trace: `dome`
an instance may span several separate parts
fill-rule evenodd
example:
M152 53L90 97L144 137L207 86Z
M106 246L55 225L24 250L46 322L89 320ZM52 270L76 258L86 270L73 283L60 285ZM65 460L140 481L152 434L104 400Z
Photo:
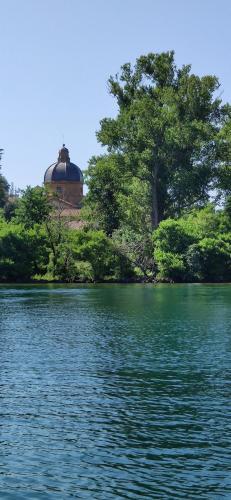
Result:
M70 161L69 152L64 143L59 152L58 161L49 166L45 173L44 178L44 183L55 182L65 181L78 182L83 183L83 175L80 168L76 165Z
M45 183L55 181L53 182L66 181L74 181L83 183L83 176L81 171L79 167L73 163L59 162L58 164L57 162L53 164L45 171L44 181Z

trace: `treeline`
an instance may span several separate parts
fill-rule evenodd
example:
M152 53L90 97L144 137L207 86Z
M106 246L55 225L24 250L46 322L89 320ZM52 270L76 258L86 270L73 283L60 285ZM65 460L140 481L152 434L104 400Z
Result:
M201 209L193 209L176 220L169 218L160 222L158 228L150 234L140 235L128 230L117 230L109 237L102 229L90 227L86 222L84 228L78 230L69 228L67 219L63 219L50 205L46 191L42 188L28 188L21 198L14 203L14 208L11 212L10 219L6 219L3 208L0 221L0 281L23 282L31 280L58 280L70 282L121 281L162 281L185 282L215 281L220 282L231 281L231 202L227 203L224 209L217 210L212 202Z
M70 282L77 281L87 281L118 280L127 279L135 276L132 267L127 259L120 251L116 249L111 240L102 230L93 230L86 226L83 230L74 230L69 228L67 219L62 218L62 211L52 206L49 196L44 188L38 187L33 188L28 187L20 198L14 200L10 212L6 215L3 207L0 220L0 281L57 280Z
M198 77L191 72L190 66L176 67L173 52L159 54L151 54L138 58L135 65L125 64L118 76L109 78L109 90L116 100L118 111L115 118L106 118L101 121L97 136L100 143L108 149L105 154L91 159L85 176L88 189L81 215L84 224L81 229L73 230L59 212L52 209L46 191L42 188L28 188L19 199L6 197L1 204L2 208L0 231L0 279L13 281L35 279L42 279L70 281L96 281L151 280L186 282L209 281L231 281L231 105L222 103L219 94L219 80L213 75Z

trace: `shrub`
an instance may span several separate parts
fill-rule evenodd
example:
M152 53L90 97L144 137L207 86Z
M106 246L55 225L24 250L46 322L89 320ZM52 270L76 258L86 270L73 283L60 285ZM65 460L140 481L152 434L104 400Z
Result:
M94 275L92 267L90 263L85 261L80 261L75 263L76 277L76 279L80 281L81 282L93 282L94 280Z
M23 281L32 278L34 274L41 274L45 272L48 261L48 252L46 236L42 229L38 227L28 230L20 225L7 224L6 222L1 222L0 227L0 279L3 281L8 280Z
M189 247L186 257L187 262L191 272L194 277L200 280L207 281L229 281L231 278L231 239L225 238L204 238L197 244Z
M127 259L116 250L111 239L107 237L103 231L87 230L80 230L78 231L71 231L69 236L71 248L72 248L74 258L77 262L80 261L88 262L91 266L92 272L92 279L96 281L111 279L121 279L121 277L125 277L132 274L132 272Z
M187 272L183 257L180 255L169 252L164 252L160 250L155 250L155 257L158 267L159 272L157 277L160 279L164 279L176 281L184 281L187 275Z
M153 238L155 249L158 249L164 252L169 252L176 253L180 254L186 250L190 244L192 244L195 240L195 236L189 232L189 229L185 223L183 219L177 220L168 219L161 222L158 228L153 234Z
M65 281L73 282L76 281L93 281L116 280L132 275L132 272L128 260L116 250L111 239L107 237L103 231L87 230L70 230L65 232L65 239L56 248L55 256L51 253L48 271L52 273L55 278Z
M224 211L215 211L215 207L211 205L201 210L194 210L189 214L177 220L173 220L169 219L161 222L157 230L153 233L154 249L154 257L158 270L158 277L161 279L168 279L176 281L227 281L231 279L231 234L229 231L229 223L227 215Z

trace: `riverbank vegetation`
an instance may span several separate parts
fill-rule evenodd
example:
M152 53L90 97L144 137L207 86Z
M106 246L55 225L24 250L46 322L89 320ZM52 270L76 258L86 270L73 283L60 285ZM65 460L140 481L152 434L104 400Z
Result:
M34 279L43 279L69 281L124 281L137 280L185 282L216 281L231 281L231 106L221 102L217 77L211 75L200 77L193 74L190 66L176 67L173 52L159 54L150 54L137 59L135 66L124 64L119 75L109 78L109 91L116 101L118 111L115 118L106 118L101 121L97 136L99 141L106 149L106 153L90 159L85 178L88 188L81 214L84 224L81 229L71 229L67 221L52 206L44 188L28 188L18 199L7 196L7 183L0 185L1 218L0 223L0 281L18 281Z

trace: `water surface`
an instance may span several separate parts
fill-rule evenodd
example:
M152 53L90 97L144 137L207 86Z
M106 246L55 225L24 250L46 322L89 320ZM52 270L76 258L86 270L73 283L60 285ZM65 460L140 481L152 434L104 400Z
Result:
M38 285L34 286L0 286L0 497L4 499L121 499L231 499L231 285L128 285L68 286Z

